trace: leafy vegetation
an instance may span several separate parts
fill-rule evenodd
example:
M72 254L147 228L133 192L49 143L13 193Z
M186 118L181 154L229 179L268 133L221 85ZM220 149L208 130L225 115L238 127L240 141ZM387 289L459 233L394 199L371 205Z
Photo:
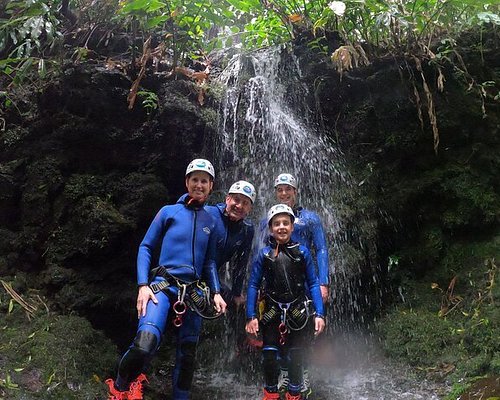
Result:
M329 31L338 31L348 44L361 44L373 51L409 52L417 49L428 51L434 39L447 37L449 45L453 38L470 27L486 24L500 25L498 6L491 0L407 0L391 1L387 0L311 1L288 0L210 0L186 1L134 0L93 2L89 0L67 1L32 0L3 2L6 6L0 14L0 71L16 84L26 77L29 70L35 66L41 78L48 74L47 61L63 50L62 42L70 43L77 49L89 49L92 36L101 33L100 45L104 45L117 37L119 32L125 32L132 37L128 50L134 59L141 52L139 48L151 35L157 39L155 43L163 61L167 60L171 68L201 59L211 50L236 45L249 49L284 42L306 33L312 45L324 50L317 41ZM79 15L79 19L69 18L68 3Z
M383 345L388 354L398 359L408 361L428 376L438 379L445 377L456 383L449 398L464 392L471 384L487 374L500 375L500 350L498 338L500 316L497 304L500 298L499 284L500 278L496 261L498 254L498 239L491 242L462 243L450 248L449 255L441 260L441 267L427 274L425 279L419 283L414 280L402 280L399 290L405 298L405 304L400 304L388 312L377 324L378 330L384 338ZM393 267L401 268L401 261ZM441 271L448 271L447 279Z

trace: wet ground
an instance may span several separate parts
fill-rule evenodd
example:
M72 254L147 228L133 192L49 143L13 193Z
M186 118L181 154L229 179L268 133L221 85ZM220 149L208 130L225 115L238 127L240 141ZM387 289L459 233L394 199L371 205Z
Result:
M447 392L448 388L439 384L419 378L409 369L389 361L376 349L378 348L362 337L350 337L335 340L325 339L315 344L311 354L310 375L313 391L310 400L438 400ZM200 348L200 367L197 372L191 400L219 399L242 400L256 400L262 398L262 383L259 353L238 355L228 347L220 357L226 357L225 362L210 361L202 344ZM170 390L164 386L167 393L166 398L158 393L146 392L145 400L170 399ZM168 380L168 375L165 371L165 379Z

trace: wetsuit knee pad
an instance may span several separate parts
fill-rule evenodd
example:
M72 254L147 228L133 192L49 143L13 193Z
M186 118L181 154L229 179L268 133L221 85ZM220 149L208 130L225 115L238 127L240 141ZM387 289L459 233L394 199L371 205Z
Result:
M262 353L264 360L278 360L279 353L277 348L271 346L267 346L263 348Z
M177 387L182 390L189 390L193 379L196 360L196 354L197 342L184 342L180 344L180 359L179 374L177 382Z
M150 355L154 354L156 350L158 345L158 341L157 337L154 333L144 330L140 330L137 334L134 340L132 348Z
M158 338L152 333L147 331L141 330L137 334L131 346L123 358L120 364L119 371L120 376L127 380L129 380L139 374L155 353L158 345Z
M278 354L278 349L270 346L265 346L262 351L263 361L263 368L264 378L266 386L270 387L274 386L278 384L279 369Z

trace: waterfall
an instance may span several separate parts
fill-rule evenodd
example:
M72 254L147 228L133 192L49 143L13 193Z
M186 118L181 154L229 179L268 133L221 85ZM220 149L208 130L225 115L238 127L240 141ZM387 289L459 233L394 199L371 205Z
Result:
M304 99L309 95L307 87L301 83L298 63L285 47L274 47L244 55L235 56L218 79L227 87L220 114L219 131L220 145L217 149L217 159L221 161L222 180L226 186L236 179L245 178L254 183L258 191L257 207L265 209L275 201L273 186L273 180L280 173L287 172L295 176L299 183L300 204L306 208L313 207L326 218L335 218L335 211L328 206L329 200L338 180L344 178L338 168L341 158L337 151L320 132L311 119L312 111L306 108Z
M227 88L220 110L216 153L219 174L218 181L227 189L234 180L245 179L256 185L258 195L253 214L254 222L264 217L266 210L276 202L273 185L275 177L281 173L290 173L298 179L298 204L316 212L321 218L328 240L331 270L335 270L332 289L331 313L343 316L334 320L328 328L348 324L364 316L362 308L371 308L372 299L367 298L367 287L377 280L376 272L369 271L368 286L359 276L363 274L362 265L350 265L343 257L344 252L352 253L353 247L360 254L365 253L355 225L344 226L338 212L345 193L349 193L352 183L344 165L342 154L322 130L315 111L308 104L314 104L314 97L309 88L304 82L298 60L286 46L280 46L234 56L218 79Z
M217 80L227 89L221 101L215 155L218 185L221 193L225 193L234 180L244 179L253 183L259 193L251 217L257 227L268 208L275 203L274 180L279 173L290 173L298 179L299 204L318 213L326 230L331 264L334 268L331 290L332 300L328 308L328 332L314 344L316 357L312 371L312 376L315 398L347 400L355 399L376 400L386 399L435 400L434 388L427 387L428 383L414 380L404 367L387 362L374 345L360 332L349 331L349 325L363 320L364 309L377 306L381 296L377 291L379 276L376 263L376 252L357 227L357 221L343 221L344 215L349 216L349 210L345 210L346 192L350 197L360 183L353 183L344 164L342 155L323 130L314 107L314 95L304 81L298 61L288 47L280 46L234 56ZM199 399L207 396L245 400L261 398L262 373L258 354L236 355L227 333L232 327L227 323L225 332L215 338L221 349L214 361L214 341L208 341L199 351L203 367L198 373L196 379L203 383ZM217 330L206 323L204 327L213 333ZM237 326L239 332L244 326Z

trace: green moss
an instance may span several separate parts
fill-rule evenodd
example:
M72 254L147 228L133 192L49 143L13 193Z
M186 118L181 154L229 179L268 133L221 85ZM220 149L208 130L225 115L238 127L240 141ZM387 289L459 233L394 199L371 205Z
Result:
M92 399L104 397L105 389L101 381L112 373L118 356L117 348L100 331L95 331L87 320L75 315L58 315L46 309L46 301L32 293L24 294L23 298L38 309L29 319L25 310L17 302L10 308L10 297L3 291L0 296L0 312L2 316L2 325L0 329L0 350L2 367L0 371L0 383L4 383L5 398L14 400L19 399L45 399L50 398L55 400L84 399ZM8 379L11 383L10 388L5 384Z
M488 225L494 222L498 212L498 205L500 200L494 190L492 184L487 177L480 175L464 167L463 169L451 169L446 179L441 179L441 185L443 192L453 197L451 203L452 207L448 207L443 214L443 225L450 229L457 229L466 226L479 226Z
M212 109L208 108L203 108L201 111L201 117L208 127L215 131L217 130L218 116L216 111Z
M441 264L450 276L452 274L462 273L464 277L470 277L474 279L480 279L484 273L484 268L478 267L489 259L500 259L500 236L493 236L490 240L482 241L457 241L449 246L447 251L441 261Z
M75 174L70 177L66 183L64 190L64 195L67 200L72 201L76 201L84 197L92 195L103 196L106 194L105 187L105 183L102 177L92 175L82 174Z
M67 223L52 232L47 250L46 257L49 264L58 264L71 257L78 254L96 254L111 250L112 245L116 244L124 233L131 230L135 225L129 221L108 201L103 200L96 196L88 196L79 201Z
M500 352L495 352L491 360L490 365L493 373L499 375L500 375Z
M209 85L207 91L208 95L213 98L216 102L221 102L225 94L227 89L226 86L221 84L217 82L209 82Z
M412 309L396 307L391 310L377 324L378 332L382 335L385 351L391 356L417 366L435 366L449 364L454 366L450 379L454 381L486 374L498 373L499 365L500 343L497 336L500 331L500 289L500 276L495 260L498 255L497 237L490 241L453 245L443 261L445 266L431 270L423 278L416 281L408 276L400 282L400 289L407 305L412 305Z
M383 343L383 347L387 354L399 360L403 360L414 366L431 366L436 364L441 358L446 349L451 345L454 340L450 335L452 325L446 320L438 317L437 313L432 313L425 310L406 310L396 309L377 322L377 328L384 338Z

